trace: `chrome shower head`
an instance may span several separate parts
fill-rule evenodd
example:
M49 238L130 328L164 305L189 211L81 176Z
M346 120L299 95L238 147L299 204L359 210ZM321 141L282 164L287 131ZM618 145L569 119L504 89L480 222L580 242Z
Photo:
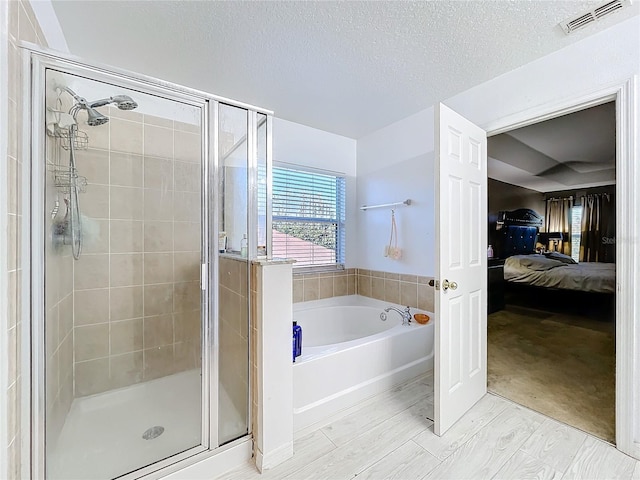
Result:
M115 103L118 108L122 110L130 110L135 109L138 105L132 98L126 95L117 95L112 97L94 101L89 103L89 107L93 108L107 105L113 103Z
M137 108L138 104L130 97L126 95L119 95L111 97L112 102L114 102L119 109L124 110L131 110Z
M108 122L110 119L93 108L87 107L86 109L88 117L87 120L87 124L90 126L97 126L102 125Z

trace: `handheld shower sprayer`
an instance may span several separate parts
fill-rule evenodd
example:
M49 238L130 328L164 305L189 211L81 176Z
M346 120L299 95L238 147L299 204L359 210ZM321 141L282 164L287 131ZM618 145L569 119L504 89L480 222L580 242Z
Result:
M130 110L135 109L138 105L132 98L126 95L117 95L111 97L91 102L87 105L92 108L98 107L106 105L113 103L121 110Z
M74 98L75 104L71 107L70 112L75 118L80 110L86 110L88 115L87 124L90 126L98 126L108 122L109 118L95 109L98 107L105 106L110 104L114 104L121 110L133 110L139 106L129 95L117 95L102 99L89 102L85 98L78 95L71 89L65 86L58 86L57 90L66 92Z
M109 122L109 118L98 111L97 107L114 104L121 110L134 110L138 105L132 98L126 95L118 95L103 99L90 102L77 94L69 87L60 85L56 87L57 93L66 92L74 99L74 103L69 110L69 114L73 117L74 122L70 125L67 136L69 155L69 164L67 173L69 180L68 198L65 198L68 213L67 222L73 257L77 261L80 257L83 245L82 222L79 198L80 188L78 184L78 178L75 155L76 142L79 134L77 116L81 110L85 110L87 114L87 125L92 126L98 126ZM86 134L82 132L85 138Z

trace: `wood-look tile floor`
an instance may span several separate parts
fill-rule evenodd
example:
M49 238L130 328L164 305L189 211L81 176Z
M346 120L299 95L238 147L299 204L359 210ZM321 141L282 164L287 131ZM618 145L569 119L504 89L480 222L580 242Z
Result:
M431 420L433 409L432 379L431 375L419 377L369 399L357 407L344 411L323 423L300 432L295 437L293 458L260 475L251 463L216 478L221 480L320 479L391 479L404 480L433 479L583 479L587 480L614 479L640 480L640 463L618 451L612 446L585 433L492 394L487 394L441 438L434 434Z

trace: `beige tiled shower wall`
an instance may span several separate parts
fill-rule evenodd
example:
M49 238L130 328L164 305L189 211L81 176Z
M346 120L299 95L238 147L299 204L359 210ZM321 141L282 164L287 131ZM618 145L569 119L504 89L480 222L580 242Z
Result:
M248 270L248 263L247 259L229 255L224 255L219 258L219 341L220 349L219 356L220 368L219 366L220 384L238 412L246 412L249 383L249 370L248 337L249 333ZM221 410L220 414L224 416L229 414ZM227 408L222 402L221 409ZM225 441L230 439L221 439Z
M73 259L69 246L54 246L53 241L45 241L45 347L46 395L45 399L47 426L46 432L48 445L55 444L73 400ZM52 173L48 170L45 197L45 213L56 212L55 222L61 222L65 216L64 197L50 180ZM66 155L58 140L47 136L47 162L57 155ZM53 237L47 234L47 240Z
M294 273L293 278L293 303L323 299L337 296L352 295L357 293L357 269L346 269L336 271L317 273Z
M21 265L23 253L20 248L23 206L21 200L23 176L23 167L27 164L28 160L21 148L22 102L21 90L22 86L21 52L16 45L20 39L42 46L47 46L44 36L28 1L8 1L9 42L7 46L9 67L8 72L8 98L1 98L0 102L7 102L8 110L9 141L6 146L8 158L8 172L0 172L1 181L7 181L7 199L0 199L0 203L6 203L6 211L8 223L8 238L7 271L1 273L8 276L8 311L0 313L7 316L8 335L9 339L8 351L0 354L6 357L0 361L1 368L8 368L8 391L0 393L8 396L8 444L0 447L8 449L8 472L0 472L0 478L20 478L20 446L21 440L19 419L21 414L20 389L22 378L19 364L21 336L21 307L20 303L22 274Z
M293 303L356 294L424 310L433 311L434 305L434 288L427 285L433 277L399 274L354 268L335 272L313 273L293 273Z
M84 217L84 254L74 264L75 397L84 396L157 378L200 366L200 294L201 230L200 219L201 139L199 127L171 120L108 107L100 110L111 118L107 124L95 127L83 126L89 136L89 149L77 153L77 171L88 179L86 193L79 195Z

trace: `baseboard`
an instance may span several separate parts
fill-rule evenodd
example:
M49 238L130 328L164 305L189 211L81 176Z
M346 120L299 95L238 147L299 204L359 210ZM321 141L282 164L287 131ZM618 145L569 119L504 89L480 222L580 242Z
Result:
M275 450L266 454L257 449L255 457L256 467L261 474L264 471L272 468L287 460L293 456L293 442L283 445Z

